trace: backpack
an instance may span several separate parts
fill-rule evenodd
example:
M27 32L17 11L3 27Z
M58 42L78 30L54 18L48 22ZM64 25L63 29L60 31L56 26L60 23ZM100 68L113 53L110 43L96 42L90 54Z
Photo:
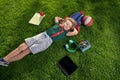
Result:
M70 16L70 17L74 19L74 20L78 23L76 24L80 26L82 22L82 18L84 17L84 12L77 12L73 14Z

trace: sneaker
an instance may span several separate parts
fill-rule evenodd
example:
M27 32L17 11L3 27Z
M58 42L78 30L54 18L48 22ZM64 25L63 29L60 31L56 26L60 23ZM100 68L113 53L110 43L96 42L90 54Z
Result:
M6 66L6 68L9 64L9 63L0 58L0 65L2 66Z

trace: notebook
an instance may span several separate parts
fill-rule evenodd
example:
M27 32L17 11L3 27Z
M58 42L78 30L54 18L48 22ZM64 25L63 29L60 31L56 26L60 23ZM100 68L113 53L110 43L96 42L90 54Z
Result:
M40 13L35 13L32 18L31 18L29 22L30 24L39 25L45 16L46 15L41 16Z

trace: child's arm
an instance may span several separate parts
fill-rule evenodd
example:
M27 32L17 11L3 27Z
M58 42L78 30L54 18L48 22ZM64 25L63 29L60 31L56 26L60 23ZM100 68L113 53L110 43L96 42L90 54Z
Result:
M74 27L74 29L71 33L71 31L66 34L66 36L73 36L78 34L78 32Z
M55 23L58 23L59 21L59 20L63 19L59 17L55 17Z

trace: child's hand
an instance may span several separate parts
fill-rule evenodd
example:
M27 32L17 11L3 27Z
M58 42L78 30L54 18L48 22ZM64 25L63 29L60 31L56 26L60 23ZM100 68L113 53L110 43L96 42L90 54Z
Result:
M83 16L85 13L84 11L80 11L80 12Z
M72 32L70 31L65 35L67 36L74 36L78 34L78 31L74 28Z
M59 22L59 20L63 19L59 17L55 17L55 22Z

